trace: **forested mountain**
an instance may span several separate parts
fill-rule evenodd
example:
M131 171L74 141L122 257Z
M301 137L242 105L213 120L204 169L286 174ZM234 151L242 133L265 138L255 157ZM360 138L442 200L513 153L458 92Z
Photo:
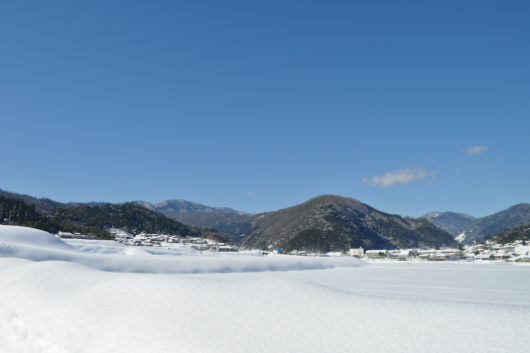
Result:
M454 233L457 235L455 239L463 243L471 243L476 239L483 239L487 235L494 235L506 229L515 227L521 225L530 223L530 204L518 204L507 209L489 216L477 219L457 229Z
M141 233L175 234L195 236L201 236L214 239L225 242L231 242L230 238L217 231L209 229L201 229L194 227L187 226L162 214L147 209L139 205L132 203L125 203L121 204L107 204L100 206L76 205L58 208L49 212L49 217L56 222L66 223L90 227L109 228L116 228L123 229L134 235Z
M54 233L61 231L78 232L85 235L94 235L102 239L110 239L112 235L106 230L113 227L123 229L133 234L138 234L142 232L199 236L210 238L225 242L231 242L230 238L213 229L201 229L185 225L161 214L132 203L116 204L107 204L100 206L90 206L82 204L66 205L38 212L34 204L29 205L23 200L0 196L0 223L18 225L32 227Z
M440 228L455 236L457 235L456 231L460 228L470 223L476 219L475 217L465 214L458 213L452 212L431 212L419 217L427 219Z
M428 221L424 219L403 218L397 215L386 214L356 200L338 196L327 195L317 197L299 205L277 211L254 215L252 219L252 231L243 238L242 242L245 246L265 249L280 247L286 250L295 249L299 250L330 251L343 251L353 247L362 247L366 249L402 248L428 246L455 246L456 244L450 234L436 227Z
M523 224L525 225L520 225L512 228L506 229L496 234L492 238L492 240L500 244L504 244L513 242L517 240L524 240L526 243L530 241L530 224Z

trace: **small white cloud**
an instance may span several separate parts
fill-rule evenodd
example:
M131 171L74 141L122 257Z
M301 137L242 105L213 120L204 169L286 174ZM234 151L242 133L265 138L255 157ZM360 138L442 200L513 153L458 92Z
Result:
M418 180L423 179L429 176L437 173L437 171L429 171L422 169L417 170L413 170L406 168L390 172L380 176L375 176L370 179L368 178L363 178L363 182L372 185L377 185L383 188L395 185L402 184L406 184Z
M488 150L488 147L486 146L468 146L463 152L469 156L479 156L483 154L484 152Z
M253 191L249 191L244 195L251 196L255 196L256 194L257 193Z

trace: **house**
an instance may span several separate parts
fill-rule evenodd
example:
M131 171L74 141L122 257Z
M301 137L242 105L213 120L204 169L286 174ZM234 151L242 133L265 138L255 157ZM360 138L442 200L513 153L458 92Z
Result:
M412 254L410 250L404 250L397 254L397 259L401 261L405 261L412 256Z
M508 253L501 251L494 253L493 256L495 260L506 260L511 258L511 254L510 256Z
M435 253L437 254L433 254L427 259L430 261L447 261L448 255L447 255L443 253Z
M361 248L355 249L357 248L351 249L349 251L350 256L357 257L359 258L364 256L364 249L360 247Z
M190 245L190 247L195 249L201 251L209 250L210 248L205 244L194 244Z
M63 232L59 231L58 234L59 237L62 238L75 238L75 235L71 233L67 232Z
M238 251L238 247L236 246L226 245L222 245L224 246L219 246L218 249L219 252L232 252L232 251L236 252Z
M369 258L384 258L388 256L388 251L386 250L367 250L365 256Z

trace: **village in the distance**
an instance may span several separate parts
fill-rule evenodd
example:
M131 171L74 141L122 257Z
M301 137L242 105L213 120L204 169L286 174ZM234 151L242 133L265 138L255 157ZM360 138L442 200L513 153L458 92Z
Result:
M486 240L481 243L477 243L470 245L463 245L460 249L450 248L434 248L392 249L366 250L361 247L351 249L347 252L335 252L323 253L294 250L283 253L281 248L265 251L259 251L264 255L282 255L319 257L342 256L349 256L370 261L460 261L484 263L521 263L530 262L530 247L523 238L510 243L498 244L491 240ZM164 247L169 248L190 248L202 253L202 251L223 252L236 252L240 250L237 246L223 243L211 239L178 234L174 235L141 233L135 236L122 229L110 228L109 231L115 241L126 246ZM94 238L79 233L63 232L59 231L55 236L64 239L92 239Z

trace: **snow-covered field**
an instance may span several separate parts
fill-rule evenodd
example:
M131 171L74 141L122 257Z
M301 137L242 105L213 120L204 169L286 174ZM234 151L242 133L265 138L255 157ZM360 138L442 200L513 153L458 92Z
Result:
M110 241L61 240L41 231L9 226L0 226L0 352L371 352L525 352L530 350L530 267L514 264L398 263L368 263L352 258L320 258L285 256L262 256L257 253L221 254L184 249L144 248L126 247Z

